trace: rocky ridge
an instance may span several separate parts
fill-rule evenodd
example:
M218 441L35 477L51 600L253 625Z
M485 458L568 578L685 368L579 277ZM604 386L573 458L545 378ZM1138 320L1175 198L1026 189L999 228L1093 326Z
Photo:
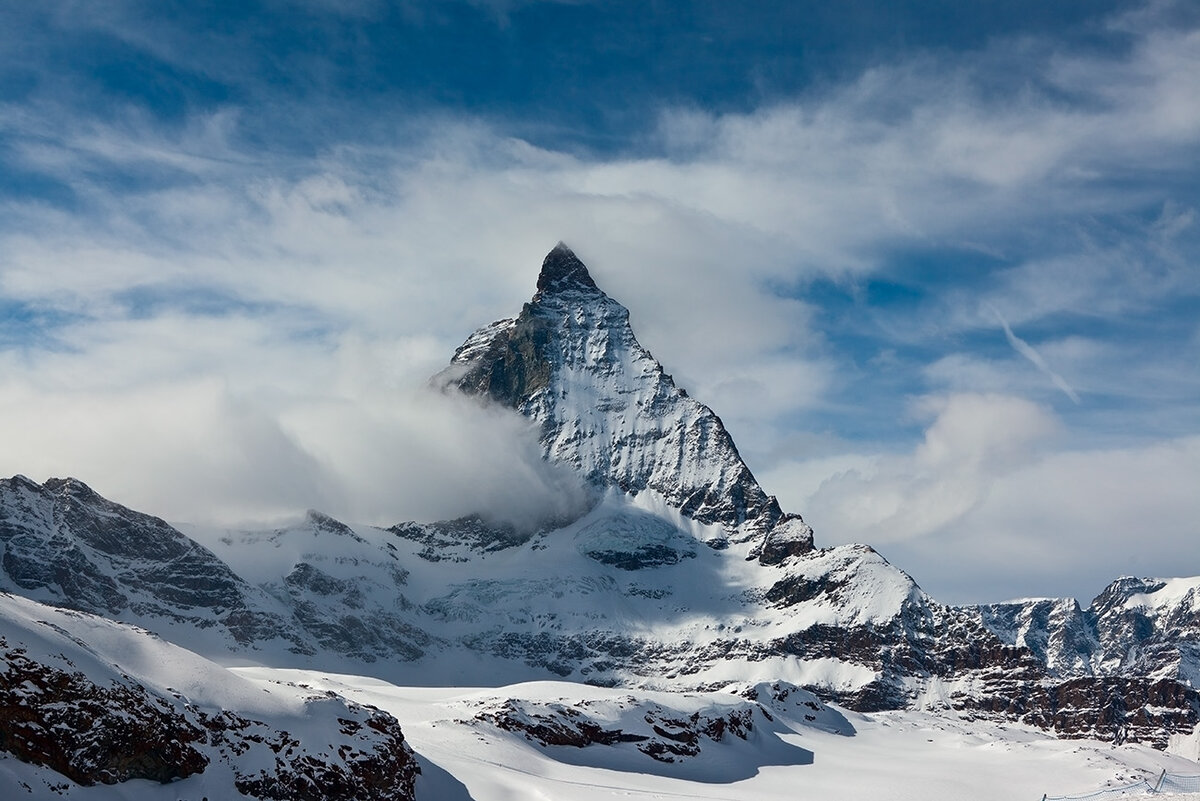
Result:
M261 609L257 592L208 550L158 518L134 511L105 499L76 478L50 479L41 485L23 476L0 480L0 589L42 601L131 622L148 617L215 631L221 637L244 647L271 638L289 628L279 616Z

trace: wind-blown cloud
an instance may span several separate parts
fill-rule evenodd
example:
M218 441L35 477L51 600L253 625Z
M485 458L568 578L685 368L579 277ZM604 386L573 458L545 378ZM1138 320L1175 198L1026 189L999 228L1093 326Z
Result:
M857 541L879 544L915 539L960 523L987 495L994 479L1028 462L1060 428L1057 420L1049 412L1023 399L990 395L958 395L925 400L919 413L923 415L936 411L936 417L926 430L923 440L911 454L876 457L869 465L851 469L827 479L805 505L808 516L830 530L835 541Z
M534 433L518 415L423 388L383 391L351 400L332 397L249 398L236 396L225 381L207 378L146 384L114 390L36 387L6 380L0 387L0 435L7 444L0 465L6 475L21 473L41 481L52 476L76 475L110 498L135 508L185 522L224 525L262 525L289 518L309 507L352 521L385 525L407 520L438 520L474 513L529 529L580 511L588 500L575 476L544 461Z

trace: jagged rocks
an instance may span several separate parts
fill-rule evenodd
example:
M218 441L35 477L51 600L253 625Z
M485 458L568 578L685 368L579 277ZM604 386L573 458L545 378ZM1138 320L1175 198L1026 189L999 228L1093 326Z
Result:
M1092 655L1098 648L1097 633L1093 622L1074 599L1039 599L1022 602L984 605L978 607L982 624L1008 644L1026 646L1047 669L1051 676L1089 675L1093 672Z
M271 750L286 757L276 760L273 768L250 772L237 771L234 783L238 792L256 798L274 801L412 801L415 797L415 785L420 769L394 717L377 709L366 709L363 719L339 717L328 723L347 742L337 747L337 759L330 759L331 754L309 749L285 732L277 734L270 744ZM352 704L351 710L364 709Z
M759 562L765 565L780 565L790 558L803 555L813 550L813 530L797 515L785 515L766 532L757 554Z
M397 536L424 545L419 555L428 561L435 562L445 560L466 561L476 554L493 552L517 546L527 542L535 532L519 531L513 524L486 521L477 513L452 520L429 523L403 522L386 529Z
M517 733L542 746L567 746L579 748L596 745L613 746L628 744L653 760L671 763L701 755L705 743L719 743L728 738L748 739L755 730L756 722L770 718L758 704L747 702L705 706L698 709L681 709L628 695L604 700L555 700L506 699L488 704L473 717L474 722L488 724L502 730Z
M166 783L203 771L210 760L195 746L206 742L205 731L174 708L149 694L144 687L132 682L101 686L80 672L60 669L30 659L22 646L0 636L0 663L5 669L0 675L0 749L26 762L45 766L82 785L113 784L133 779L144 779Z

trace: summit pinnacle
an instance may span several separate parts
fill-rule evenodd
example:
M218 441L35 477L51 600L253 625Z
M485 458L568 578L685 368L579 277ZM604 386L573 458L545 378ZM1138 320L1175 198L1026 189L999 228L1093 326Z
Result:
M537 283L538 293L570 288L575 289L598 289L584 264L565 243L560 242L545 256Z

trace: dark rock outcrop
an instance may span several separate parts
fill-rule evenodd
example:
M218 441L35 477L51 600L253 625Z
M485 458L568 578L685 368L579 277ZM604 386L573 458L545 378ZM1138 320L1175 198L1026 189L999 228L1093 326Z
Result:
M175 668L192 680L207 674L206 694L221 698L223 683L238 680L222 669L138 629L0 594L0 750L22 761L44 767L83 786L116 784L137 779L166 783L180 782L220 765L219 777L229 776L228 797L236 792L262 799L319 801L412 801L420 768L394 717L375 708L349 702L330 693L301 699L299 712L294 703L265 705L266 721L211 704L196 704L162 682L173 680ZM152 653L167 664L146 661L139 669L156 671L154 677L135 679L103 655L108 647L121 654ZM96 650L77 635L101 632L107 645ZM300 724L307 734L294 735L281 725Z
M97 685L80 672L71 672L42 664L27 657L23 647L0 636L0 663L5 667L0 676L0 749L26 762L50 768L82 785L113 784L137 778L165 783L203 771L210 760L196 747L206 742L205 730L136 683L117 683L107 687Z

